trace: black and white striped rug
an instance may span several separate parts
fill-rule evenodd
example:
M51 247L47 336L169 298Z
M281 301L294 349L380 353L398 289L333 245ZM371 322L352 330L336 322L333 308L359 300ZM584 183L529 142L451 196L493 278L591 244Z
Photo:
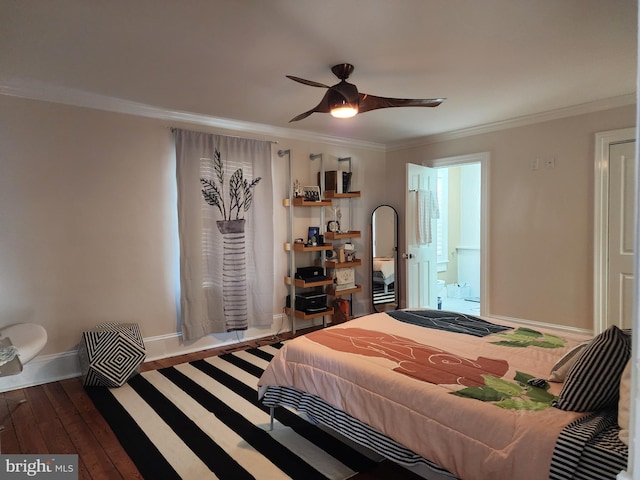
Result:
M259 403L257 397L257 380L280 344L275 344L141 373L120 388L86 387L87 392L145 479L269 479L345 479L374 467L376 460L344 443L287 409L277 408L273 431L269 431L270 417L268 409Z
M373 289L372 293L373 297L373 303L375 304L390 303L395 301L395 294L393 288L394 288L393 284L389 286L387 294L384 291L384 286L380 284L373 284Z

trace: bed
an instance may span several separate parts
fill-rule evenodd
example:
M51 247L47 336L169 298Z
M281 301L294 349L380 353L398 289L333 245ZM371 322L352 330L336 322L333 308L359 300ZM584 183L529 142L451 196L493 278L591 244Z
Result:
M395 280L395 261L393 257L373 257L373 283L383 285L384 293L388 294L388 288Z
M616 410L611 395L599 373L588 372L587 376L598 383L594 391L606 391L605 407L585 411L582 397L575 399L574 375L569 383L569 374L594 355L593 340L579 334L527 328L502 321L498 322L445 311L420 310L376 313L305 335L286 342L259 379L258 394L264 404L273 408L285 406L306 413L310 419L324 425L396 462L409 466L420 464L427 466L434 478L486 479L507 478L523 479L612 478L626 467L627 447L619 440ZM616 372L607 372L613 390L619 387L621 371L631 354L628 334L616 329L614 347L607 346L607 357L594 358L593 365L615 365ZM559 368L564 369L565 383L547 381L553 369L556 374Z

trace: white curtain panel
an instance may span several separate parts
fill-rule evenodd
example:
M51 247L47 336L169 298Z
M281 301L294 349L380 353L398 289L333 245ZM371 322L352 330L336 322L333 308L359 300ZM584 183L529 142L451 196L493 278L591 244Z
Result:
M266 328L272 326L273 312L273 203L270 142L174 129L176 147L181 291L181 323L183 339L189 341L211 334L257 327Z

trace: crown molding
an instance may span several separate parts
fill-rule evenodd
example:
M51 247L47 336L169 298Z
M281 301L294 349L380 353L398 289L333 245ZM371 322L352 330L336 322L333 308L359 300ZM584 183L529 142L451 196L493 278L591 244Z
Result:
M443 133L421 137L411 140L388 144L386 150L388 151L412 148L435 143L453 140L474 135L484 134L496 131L519 127L564 118L635 104L637 100L635 92L623 95L567 107L515 118Z
M207 126L254 134L300 141L321 143L342 146L354 147L384 152L386 148L384 144L323 135L308 131L303 131L277 127L269 125L242 121L231 119L162 108L127 100L64 87L55 86L34 82L21 82L20 85L0 84L0 95L4 95L112 112L149 118Z

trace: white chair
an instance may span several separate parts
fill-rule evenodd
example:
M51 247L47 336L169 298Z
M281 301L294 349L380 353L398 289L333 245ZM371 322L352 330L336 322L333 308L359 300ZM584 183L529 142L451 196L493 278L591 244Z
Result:
M40 325L32 323L22 323L20 324L15 324L0 328L0 348L7 348L12 346L17 349L17 355L11 360L0 367L0 376L4 376L13 375L21 373L24 365L37 356L47 343L47 331ZM27 401L23 399L17 402L17 406L6 415L10 416L13 411ZM4 430L4 426L0 424L0 433Z

